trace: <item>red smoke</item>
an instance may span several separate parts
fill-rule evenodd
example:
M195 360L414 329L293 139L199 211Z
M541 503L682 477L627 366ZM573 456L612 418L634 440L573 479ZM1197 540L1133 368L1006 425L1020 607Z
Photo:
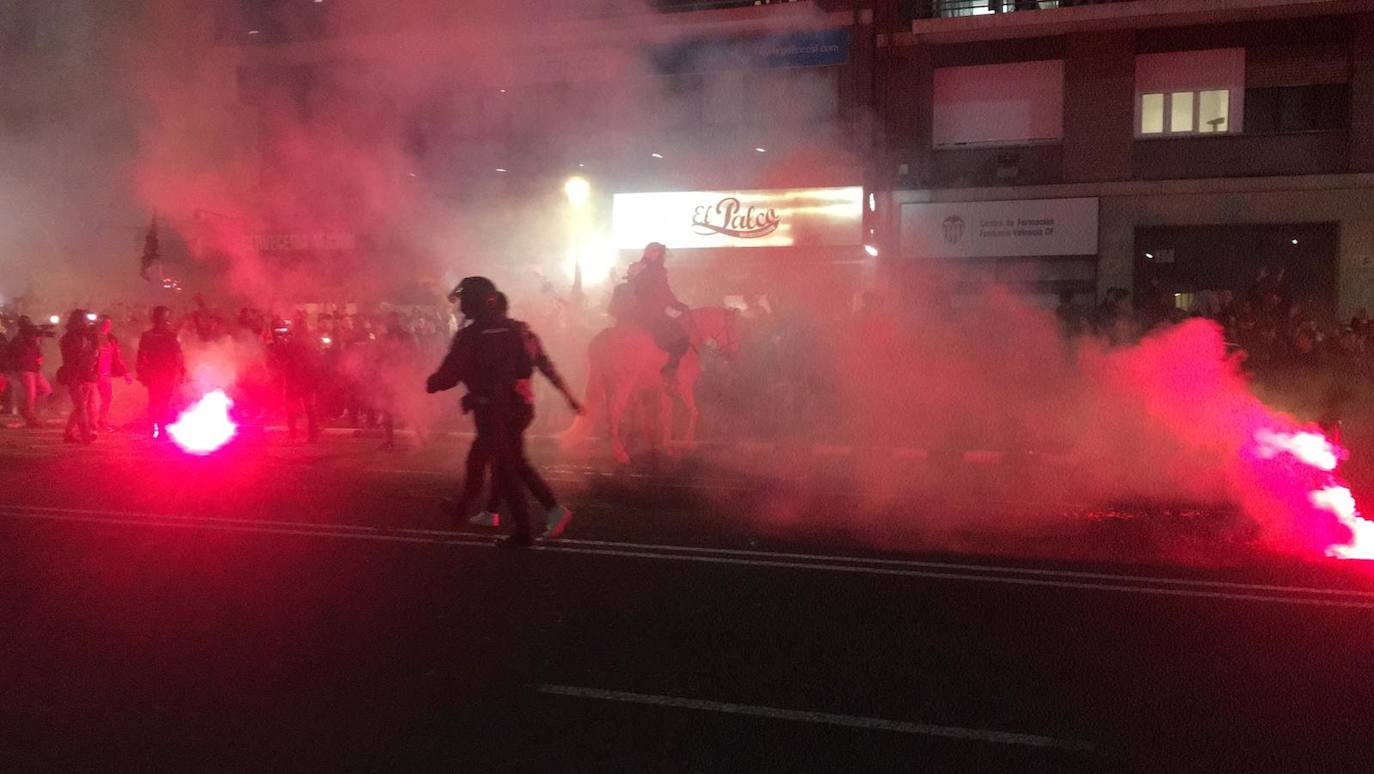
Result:
M1115 417L1110 426L1131 443L1159 434L1177 444L1177 453L1166 459L1150 457L1150 443L1140 445L1138 458L1131 463L1118 447L1117 460L1151 469L1146 473L1176 480L1186 491L1219 487L1262 527L1260 541L1274 550L1365 559L1374 551L1374 525L1358 516L1351 493L1333 473L1345 452L1331 443L1317 427L1266 407L1251 391L1235 357L1228 356L1217 325L1194 319L1147 338L1137 346L1098 354L1084 362L1091 385L1095 383L1100 409ZM1123 421L1130 413L1139 417L1134 423Z

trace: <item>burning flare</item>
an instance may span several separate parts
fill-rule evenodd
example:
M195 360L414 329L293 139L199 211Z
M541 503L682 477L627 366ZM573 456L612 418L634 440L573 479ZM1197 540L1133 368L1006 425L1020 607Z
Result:
M1261 460L1275 460L1286 454L1302 465L1300 469L1312 482L1307 493L1307 502L1317 513L1333 515L1338 523L1349 531L1349 538L1344 542L1333 542L1325 547L1326 556L1345 559L1374 559L1374 522L1365 519L1360 515L1351 491L1335 473L1339 461L1345 454L1344 450L1334 445L1321 433L1309 431L1287 433L1261 429L1255 433L1254 456Z
M205 395L197 402L180 414L176 422L167 426L166 430L173 441L185 452L195 455L207 455L221 448L235 436L237 429L228 412L233 403L222 390L215 390Z

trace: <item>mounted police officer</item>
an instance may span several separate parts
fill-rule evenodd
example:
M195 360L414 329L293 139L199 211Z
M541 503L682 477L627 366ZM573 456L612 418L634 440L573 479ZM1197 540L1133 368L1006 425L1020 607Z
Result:
M670 287L666 265L667 249L663 243L653 242L646 246L640 260L629 268L628 284L632 292L637 321L650 331L657 345L669 355L668 361L662 370L665 377L672 377L679 362L690 346L690 340L680 321L668 314L669 309L681 314L690 313L690 308L676 297Z
M524 452L524 431L534 416L531 378L540 352L531 348L529 328L506 317L497 287L486 277L470 277L463 279L450 295L470 323L459 330L438 370L427 379L426 389L430 394L464 384L468 391L462 406L473 411L477 435L473 445L485 449L490 456L495 494L504 502L514 531L498 544L507 548L529 547L535 539L523 490L524 470L530 468ZM572 515L566 508L550 509L543 535L554 538L564 530Z

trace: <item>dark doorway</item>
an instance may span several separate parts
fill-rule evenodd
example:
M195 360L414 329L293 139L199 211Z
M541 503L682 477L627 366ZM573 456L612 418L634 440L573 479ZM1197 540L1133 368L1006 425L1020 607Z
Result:
M1303 304L1313 315L1322 318L1333 316L1336 309L1339 223L1302 223L1296 224L1228 225L1141 227L1135 231L1135 298L1150 297L1153 281L1158 280L1157 292L1185 297L1204 291L1232 290L1238 297L1250 290L1262 271L1283 271L1283 284L1289 299Z

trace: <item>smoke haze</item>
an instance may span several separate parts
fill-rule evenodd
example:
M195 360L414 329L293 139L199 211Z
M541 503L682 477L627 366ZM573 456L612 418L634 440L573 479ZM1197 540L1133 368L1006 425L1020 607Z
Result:
M214 302L287 311L306 302L369 304L401 298L434 302L460 276L485 272L511 291L516 314L533 316L543 276L567 293L559 183L579 157L621 165L671 146L677 167L724 179L752 142L722 151L719 126L692 123L712 108L681 96L681 76L660 77L645 55L615 43L586 18L625 12L628 4L590 0L558 4L557 26L511 24L512 17L548 18L550 4L529 2L341 4L340 25L370 29L327 67L287 67L293 49L306 54L312 43L291 44L269 67L262 48L217 45L217 19L192 0L150 0L116 12L91 1L76 14L30 0L14 24L43 26L37 37L20 28L0 32L27 43L4 48L0 102L0 296L52 305L160 298L135 273L145 224L155 213L165 225L168 266ZM1317 543L1293 511L1293 492L1243 463L1258 427L1292 430L1297 421L1264 410L1227 354L1217 328L1190 322L1127 348L1109 349L1093 340L1066 346L1052 315L994 287L966 310L918 292L860 320L840 319L833 286L815 284L772 296L774 329L753 331L737 371L720 371L743 398L703 406L713 428L756 427L761 414L795 405L810 424L784 431L798 441L946 450L1029 448L1073 455L1072 475L1020 477L1010 484L930 473L922 481L881 455L864 456L839 478L866 504L845 526L880 543L893 539L887 525L869 517L924 490L978 502L993 497L1098 505L1135 499L1242 504L1274 546L1308 551ZM734 97L759 101L775 145L751 174L751 188L795 186L853 162L853 141L837 121L817 127L818 116L835 115L834 73L796 72L784 88ZM205 390L249 369L262 352L228 344L190 350L194 376ZM303 257L258 250L251 235L356 234L360 248ZM587 330L547 336L556 359L580 386ZM417 386L403 401L411 424L424 427L438 413L410 372L393 381ZM805 506L805 486L778 496L764 520L789 526ZM806 340L768 366L757 365L783 327ZM780 455L765 464L771 474L792 481L811 469L798 457ZM640 182L666 190L692 186L672 175L646 172ZM569 129L549 144L535 130L551 116ZM396 51L388 30L429 28ZM290 15L265 19L281 29L309 21ZM620 21L627 30L654 23L650 14ZM915 277L915 287L939 287L942 276ZM816 20L800 11L789 16L803 29ZM553 87L570 73L578 91ZM791 385L787 394L772 392L779 379ZM508 97L518 108L492 107Z

